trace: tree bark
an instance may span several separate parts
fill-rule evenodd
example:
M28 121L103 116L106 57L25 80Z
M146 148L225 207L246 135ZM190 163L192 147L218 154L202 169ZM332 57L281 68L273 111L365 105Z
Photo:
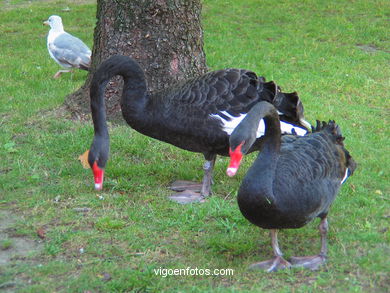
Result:
M137 60L144 70L148 84L149 91L154 92L168 87L174 84L202 74L207 71L205 56L203 49L203 34L200 21L201 11L201 5L200 0L158 0L154 1L140 0L97 0L97 24L95 28L91 70L87 77L85 84L78 90L66 98L65 105L76 117L83 118L90 113L89 94L89 88L92 77L101 62L113 55L119 54L130 56ZM113 120L121 117L119 100L122 89L122 80L118 77L112 80L107 87L106 94L106 100L107 118Z

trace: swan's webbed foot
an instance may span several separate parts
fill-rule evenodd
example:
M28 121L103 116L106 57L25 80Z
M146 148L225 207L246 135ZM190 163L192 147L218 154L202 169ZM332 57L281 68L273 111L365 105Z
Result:
M290 261L294 268L295 267L303 267L312 270L316 270L322 265L326 262L327 254L327 240L328 224L326 216L326 214L321 220L319 227L318 227L320 232L321 238L321 250L319 254L318 255L301 257L292 257L291 256Z
M257 269L264 270L268 272L275 272L282 269L289 268L291 267L291 264L287 261L281 256L275 256L275 257L269 260L264 261L256 263L250 265L249 269Z
M174 191L181 192L186 190L190 190L194 192L200 192L202 188L202 184L198 182L189 181L181 180L177 180L173 182L172 182L169 188Z
M181 204L187 204L197 202L205 203L205 198L211 194L212 174L213 169L215 163L216 155L213 155L210 160L206 161L203 168L204 170L204 175L202 183L198 183L190 181L185 181L181 180L175 181L171 184L170 189L179 192L168 197L174 201Z
M293 267L303 267L307 269L314 270L318 270L320 266L324 264L326 261L326 256L320 254L318 255L309 256L301 257L292 257L290 258L290 262Z
M169 197L169 199L176 202L180 204L184 204L197 203L197 202L201 203L205 202L205 198L198 192L195 192L191 190L185 190L174 194Z
M250 269L259 269L264 270L268 272L275 272L282 269L289 268L291 267L291 264L283 258L283 255L279 247L277 233L278 235L278 230L272 228L271 233L272 247L275 256L272 259L252 264L249 268Z
M200 183L189 181L188 181L179 180L175 181L171 184L170 189L178 192L173 194L168 198L171 200L181 204L187 204L200 202L200 203L204 202L204 198L200 193L202 189L202 184Z

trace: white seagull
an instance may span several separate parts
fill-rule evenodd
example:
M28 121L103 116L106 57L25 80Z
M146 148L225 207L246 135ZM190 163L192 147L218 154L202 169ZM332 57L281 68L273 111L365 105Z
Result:
M48 34L47 41L47 46L50 56L60 65L65 68L77 68L84 70L89 70L91 59L91 51L86 44L79 39L64 31L61 17L52 14L44 24L45 25L49 25L51 29ZM60 70L52 77L57 78L64 72L70 72L71 69Z

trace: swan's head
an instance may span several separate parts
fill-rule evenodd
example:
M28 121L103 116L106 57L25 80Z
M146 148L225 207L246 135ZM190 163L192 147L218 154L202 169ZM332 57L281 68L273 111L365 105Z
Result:
M258 123L252 127L247 127L253 125L247 125L245 118L235 129L232 133L229 139L229 144L230 146L229 151L230 161L229 165L227 169L227 174L229 177L233 177L239 169L243 156L248 153L250 149L256 140L256 132L258 127Z
M56 15L53 15L49 17L48 20L44 21L43 24L46 25L50 26L52 30L53 29L55 30L62 31L63 30L63 26L61 17Z
M229 177L233 177L239 169L243 156L248 153L250 149L256 140L256 134L259 124L259 118L256 124L252 122L257 120L251 121L250 117L246 117L234 130L231 135L229 139L229 144L230 146L229 151L230 161L229 165L227 169L227 174Z
M229 177L233 177L236 173L238 170L242 160L244 154L242 150L242 146L243 146L245 142L241 142L237 147L230 147L229 150L230 161L226 172Z

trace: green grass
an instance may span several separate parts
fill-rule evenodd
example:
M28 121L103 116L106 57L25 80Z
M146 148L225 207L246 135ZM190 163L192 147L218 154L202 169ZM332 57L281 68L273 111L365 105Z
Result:
M11 241L13 240L7 239L3 239L5 240L1 240L0 243L0 249L2 250L6 250L12 247L13 242Z
M166 185L174 179L200 180L203 157L143 136L124 126L111 126L111 155L106 172L106 184L100 199L94 191L91 171L83 169L76 158L90 146L93 134L92 122L73 121L59 110L65 96L82 86L86 72L77 71L72 78L64 74L58 81L51 78L58 68L47 52L45 39L48 30L41 22L54 13L62 16L66 30L81 38L91 47L95 20L95 3L57 0L53 1L2 1L0 5L0 186L0 210L11 210L19 219L6 230L9 237L25 237L43 242L43 249L22 258L15 258L6 266L0 266L0 288L8 286L21 292L107 292L111 291L228 292L247 291L268 292L386 292L389 284L389 138L390 45L388 35L390 11L387 1L254 1L204 1L203 18L207 63L211 69L234 67L251 69L278 83L286 91L298 91L305 106L308 121L334 119L341 125L347 147L359 164L357 172L343 187L330 212L329 257L327 265L317 272L293 269L272 274L248 271L247 265L271 256L270 240L267 231L258 229L246 221L238 210L235 195L243 175L253 159L253 155L247 157L245 165L236 179L228 179L224 174L228 159L219 157L215 172L214 195L203 205L179 206L167 200L168 192ZM316 221L299 230L288 230L280 232L280 244L286 256L312 254L320 249ZM156 276L154 269L188 268L205 269L234 269L234 276ZM36 232L39 227L45 231L45 238L40 240ZM84 213L74 209L85 207L90 209ZM69 6L70 12L61 11Z

